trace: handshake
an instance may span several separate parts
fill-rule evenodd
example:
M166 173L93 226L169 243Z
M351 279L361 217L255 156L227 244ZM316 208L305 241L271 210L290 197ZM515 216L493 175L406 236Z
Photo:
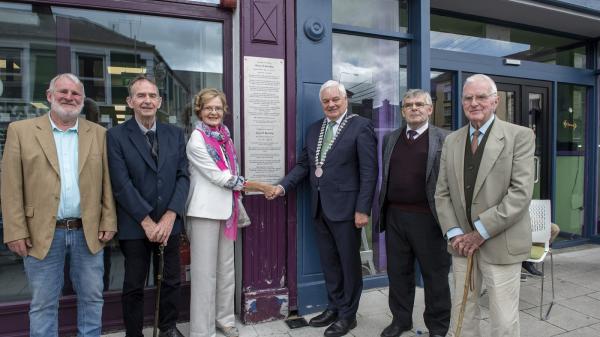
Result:
M267 200L272 200L280 196L283 196L285 192L281 186L260 182L247 180L244 187L244 191L249 192L262 192Z

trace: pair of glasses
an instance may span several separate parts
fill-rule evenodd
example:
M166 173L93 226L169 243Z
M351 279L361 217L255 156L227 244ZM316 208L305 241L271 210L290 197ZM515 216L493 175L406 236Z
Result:
M429 105L423 102L415 102L413 103L404 103L402 106L403 109L409 109L414 107L418 108L422 108Z
M214 107L206 106L208 107L204 107L203 110L210 112L222 112L223 110L223 108L221 107Z
M491 92L493 93L485 94L463 96L461 100L465 103L473 102L471 101L477 102L481 102L485 101L489 98L498 94L495 92Z

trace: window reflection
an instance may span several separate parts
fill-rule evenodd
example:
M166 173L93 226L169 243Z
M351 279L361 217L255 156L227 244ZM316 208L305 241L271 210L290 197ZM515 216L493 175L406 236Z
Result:
M586 52L585 41L553 35L524 30L502 25L497 25L476 21L431 14L431 25L430 42L431 48L484 55L499 57L505 57L580 68L586 68Z
M0 158L3 153L7 127L10 122L38 116L47 112L49 108L45 92L51 79L59 72L73 72L83 81L86 93L82 115L109 128L130 118L133 112L126 105L128 82L139 74L145 73L156 79L163 101L158 116L162 121L184 127L190 127L191 106L194 94L206 86L223 88L223 38L222 23L91 10L76 9L39 5L35 6L0 2L0 136ZM0 302L26 299L30 297L21 259L7 250L6 245L0 245L0 263L2 270L0 281ZM105 250L105 289L116 290L121 289L123 278L123 260L117 241L113 240ZM66 283L65 294L71 290ZM0 225L0 240L3 232Z
M453 113L455 104L454 99L453 83L454 81L454 73L445 71L431 71L430 75L431 81L430 88L431 86L431 95L433 103L433 112L430 121L433 125L450 130L452 129L453 121Z
M348 110L353 113L358 114L373 121L378 141L378 156L381 163L381 146L384 135L400 126L403 121L400 111L400 98L406 91L407 82L406 63L406 43L399 41L394 41L340 34L333 34L333 71L332 78L340 81L347 89L349 101ZM363 266L363 275L369 275L384 272L386 268L385 241L384 236L379 233L378 226L372 224L377 222L379 217L378 211L377 198L375 198L370 224L363 230L363 244L362 248Z
M515 119L516 99L516 95L514 91L508 91L498 90L497 94L499 98L499 103L495 113L501 120L506 121L513 123L519 123Z
M583 191L584 187L584 173L585 117L587 108L586 99L587 87L565 84L558 84L557 91L557 117L556 121L557 137L557 150L555 182L556 186L556 222L561 228L561 232L568 233L578 236L582 234L584 203Z
M408 23L407 10L407 0L332 0L333 13L332 17L333 23L370 28L383 31L402 32L406 32Z

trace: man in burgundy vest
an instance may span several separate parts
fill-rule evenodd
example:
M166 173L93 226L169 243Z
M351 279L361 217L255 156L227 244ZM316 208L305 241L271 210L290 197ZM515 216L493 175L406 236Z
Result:
M450 257L446 250L447 244L439 227L435 208L434 197L439 168L440 156L445 137L449 132L429 124L429 118L433 110L431 97L426 91L411 88L404 96L402 102L402 114L408 124L385 136L383 146L383 172L380 196L380 230L385 232L389 286L389 304L393 317L392 323L381 332L381 337L395 337L412 328L412 315L415 291L414 260L418 261L423 276L425 293L425 305L424 320L431 336L445 336L449 327L451 304L448 277L450 262Z

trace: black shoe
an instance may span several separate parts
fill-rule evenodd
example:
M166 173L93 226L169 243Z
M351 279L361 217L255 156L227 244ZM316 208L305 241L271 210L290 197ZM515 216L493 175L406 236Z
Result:
M430 331L429 334L430 337L444 337L447 335L447 331L446 333L442 333L436 332L434 333Z
M383 337L397 337L399 336L404 332L409 330L413 328L411 327L402 326L394 322L393 322L385 328L381 333L380 336Z
M534 264L531 262L524 261L522 264L522 267L530 274L536 276L543 276L543 273L535 268Z
M314 317L309 321L309 325L313 327L323 327L327 326L331 324L336 320L338 315L335 311L328 309L327 309L320 314Z
M340 337L346 335L350 330L354 329L357 325L356 319L338 319L325 330L324 335L326 337Z
M175 327L165 331L161 331L159 334L159 337L186 337Z

